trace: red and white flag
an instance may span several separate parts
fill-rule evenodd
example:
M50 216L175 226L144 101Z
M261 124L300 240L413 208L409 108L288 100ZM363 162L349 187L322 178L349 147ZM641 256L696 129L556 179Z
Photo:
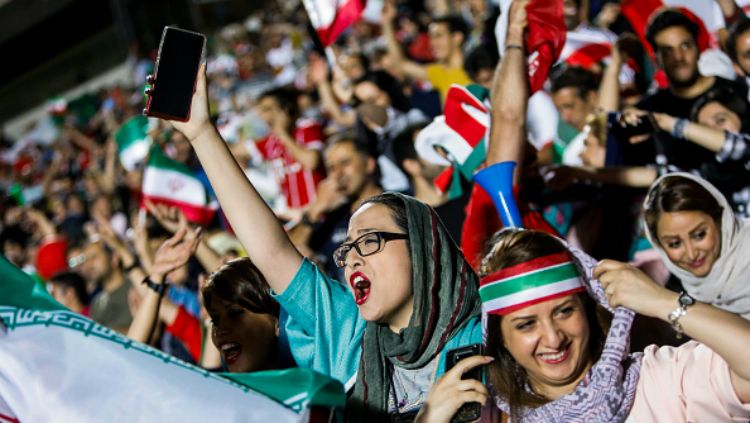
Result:
M148 163L144 171L142 186L142 201L148 200L156 204L163 204L180 208L189 221L203 225L208 225L215 215L218 205L210 196L207 189L188 166L173 160L166 156L159 146L153 146L150 152Z
M311 22L317 33L320 40L324 47L330 46L342 32L359 19L365 7L366 0L302 0L309 16Z

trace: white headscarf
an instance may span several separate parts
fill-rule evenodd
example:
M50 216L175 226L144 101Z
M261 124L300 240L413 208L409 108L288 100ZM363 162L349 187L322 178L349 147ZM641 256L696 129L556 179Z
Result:
M660 255L667 268L680 279L686 291L697 300L712 304L722 309L741 315L746 319L750 320L750 220L743 219L735 215L731 206L725 198L715 187L705 180L697 176L681 172L663 175L652 184L647 200L651 197L653 189L665 178L685 178L695 181L708 191L717 201L722 208L721 227L721 246L720 255L707 275L703 277L698 277L673 263L669 258L659 243L656 234L651 234L647 226L646 233L649 240Z

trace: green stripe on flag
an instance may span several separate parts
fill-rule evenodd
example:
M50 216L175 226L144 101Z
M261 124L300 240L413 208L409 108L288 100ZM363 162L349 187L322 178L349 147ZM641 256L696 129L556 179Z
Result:
M186 165L176 161L168 157L158 145L153 145L150 151L148 166L157 168L170 170L182 173L194 179L194 172Z
M4 256L0 256L0 272L3 276L3 280L0 284L0 305L5 305L29 309L34 309L43 311L66 310L68 309L52 298L42 285L38 283L30 276L9 262Z
M573 263L566 263L564 265L545 269L529 274L524 274L497 282L486 285L480 288L480 297L483 302L513 294L532 288L540 287L565 280L577 278L580 276L577 269Z
M307 369L297 368L292 368L284 370L265 371L249 373L220 373L221 376L266 395L284 404L297 411L309 406L321 406L331 408L344 408L346 401L343 385L339 382L321 374Z
M133 117L124 123L118 130L115 135L115 139L118 146L118 151L122 152L130 145L144 140L148 135L147 129L148 127L148 118L139 114L138 116Z

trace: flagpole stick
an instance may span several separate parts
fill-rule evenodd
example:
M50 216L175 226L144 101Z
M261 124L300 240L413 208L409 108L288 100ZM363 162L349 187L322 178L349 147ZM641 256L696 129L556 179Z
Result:
M328 62L330 68L333 70L335 66L337 61L336 59L336 55L331 46L326 46L324 52L325 50L325 55Z

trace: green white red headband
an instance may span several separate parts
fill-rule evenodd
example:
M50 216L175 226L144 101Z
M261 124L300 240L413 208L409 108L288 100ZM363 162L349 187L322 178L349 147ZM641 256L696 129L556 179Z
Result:
M585 287L578 269L567 252L562 252L537 258L498 271L481 278L479 292L482 303L483 312L489 314L506 315L514 311L545 301L584 291Z

